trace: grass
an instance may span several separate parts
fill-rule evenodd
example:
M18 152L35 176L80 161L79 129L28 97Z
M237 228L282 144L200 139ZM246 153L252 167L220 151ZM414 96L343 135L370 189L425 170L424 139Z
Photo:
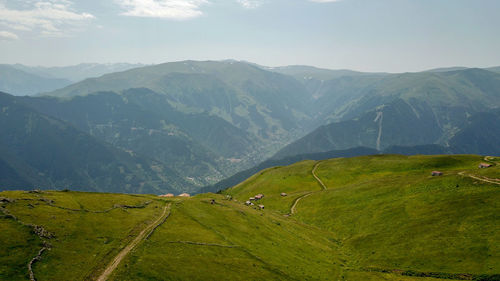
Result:
M80 280L92 277L109 261L111 257L150 221L160 213L162 203L147 197L126 195L47 191L42 193L10 192L1 192L0 196L17 199L14 203L7 203L6 209L24 223L43 226L46 230L55 235L54 239L44 239L52 245L51 250L44 253L42 261L34 264L34 271L38 280L67 280L70 275L72 280ZM27 276L27 263L41 247L39 243L21 243L16 242L19 237L8 234L20 226L12 220L4 221L9 223L2 223L2 228L8 228L10 231L1 231L0 236L3 245L19 245L19 251L31 254L24 256L24 260L8 259L6 263L2 263L5 267L16 271L9 273L18 276ZM105 213L95 213L83 211L75 211L53 207L55 206L96 211L108 210L116 204L131 205L138 205L148 201L153 202L143 209L127 209L117 208ZM37 236L29 228L22 234L32 240L38 240ZM49 205L40 199L53 200L54 206ZM10 253L1 257L10 257Z
M500 273L500 186L467 177L472 175L496 178L500 176L499 166L479 170L476 165L485 160L478 156L414 156L382 155L321 161L315 172L327 186L327 190L322 189L311 173L316 161L303 161L290 166L266 169L222 194L204 194L189 198L160 199L156 196L45 191L41 193L14 191L0 192L0 198L16 199L12 202L0 203L0 251L0 280L28 280L27 265L46 241L52 246L33 267L37 280L93 280L123 247L160 215L165 204L171 203L170 217L130 253L112 274L110 280L406 280L444 280L424 276L444 277L450 280L465 277L480 280L497 280L494 275ZM265 211L244 205L244 201L260 192L266 196L259 202L265 205ZM51 238L39 238L27 224L39 225L55 236ZM297 197L309 193L297 205L295 214L288 216L290 209ZM445 174L440 177L429 176L432 170L440 170ZM124 205L141 207L124 209ZM280 192L286 192L289 196L281 197ZM13 214L17 220L4 214Z
M275 214L258 211L236 202L226 200L221 195L205 195L215 199L218 204L210 204L208 198L196 197L173 206L171 217L144 243L129 257L124 266L117 271L114 280L135 280L139 279L150 280L266 280L330 280L340 275L339 258L336 254L337 245L328 233L296 222ZM187 241L210 244L212 245L197 245L171 242ZM234 246L230 248L222 246Z
M29 227L20 225L11 219L0 216L0 232L2 237L0 245L0 280L24 280L29 278L27 267L28 262L33 258L42 246L39 238L31 234L31 230Z
M347 257L347 267L354 271L371 268L410 270L422 272L466 273L475 274L496 274L500 272L500 186L457 175L462 171L475 175L486 174L493 178L500 175L497 167L480 170L476 168L483 158L478 156L416 156L382 155L330 160L321 162L316 172L329 189L318 192L316 187L309 189L315 193L300 201L293 217L299 221L329 231L342 243L340 249ZM263 204L281 213L291 206L274 194L282 187L302 187L300 178L294 183L275 183L271 194L261 182L269 173L265 173L259 178L251 179L226 192L239 200L245 199L248 189L253 193L265 193ZM273 177L280 178L294 172L299 166L293 165L273 170ZM430 177L430 171L439 170L445 174L441 177ZM310 171L315 162L309 162L307 168L302 163L296 164ZM303 175L304 181L309 184L311 176ZM304 192L304 188L296 188L290 192Z

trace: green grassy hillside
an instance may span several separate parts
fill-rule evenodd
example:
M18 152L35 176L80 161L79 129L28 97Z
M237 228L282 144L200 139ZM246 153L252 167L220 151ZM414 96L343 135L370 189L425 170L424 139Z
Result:
M246 200L249 196L259 193L265 194L262 204L283 214L289 214L291 207L298 198L302 198L296 206L294 218L305 223L334 233L347 257L347 265L354 271L388 271L395 270L425 273L439 273L449 277L455 274L499 274L500 254L499 215L500 183L490 183L466 176L486 174L488 178L500 178L499 166L479 171L477 165L485 160L477 156L411 156L383 155L329 160L320 162L304 161L288 167L270 169L225 192L240 200ZM311 171L317 165L316 174L324 183L328 190L322 190L320 185L316 183ZM440 177L429 176L432 170L441 170L445 174ZM280 192L288 192L288 197L281 197Z
M234 175L223 180L214 185L204 187L201 193L214 192L214 193L234 186L244 181L253 175L265 169L272 167L290 165L297 162L308 159L315 160L322 160L341 157L352 157L364 155L372 155L379 154L378 150L360 147L350 149L344 150L336 150L318 153L304 154L300 154L279 159L269 159L249 169L239 172ZM400 150L409 150L409 147L401 147ZM419 150L418 148L412 150ZM418 153L412 153L413 155Z
M1 204L0 209L1 244L0 249L0 280L25 280L28 276L27 264L45 244L49 250L42 254L43 259L39 262L34 264L33 269L37 280L83 280L93 276L118 250L130 240L132 236L140 231L148 221L160 212L163 202L157 202L152 197L110 194L66 192L48 192L35 193L12 191L1 192L1 198L8 198L11 202ZM42 235L36 235L36 228L44 231L37 231Z
M338 247L332 234L287 218L273 212L262 212L249 208L220 195L204 195L186 200L173 199L170 217L159 227L125 259L112 276L111 280L157 280L161 279L178 280L239 280L244 278L274 280L327 280L338 277L341 271L340 267L331 265L340 263ZM25 280L28 276L27 264L45 244L49 249L42 254L42 259L34 264L33 269L37 280L74 280L95 279L118 252L159 215L167 201L148 196L45 191L41 193L34 193L9 191L0 193L5 202L1 203L0 236L3 242L0 246L0 280ZM44 228L42 237L38 237L31 225L37 225ZM211 199L215 199L216 204L211 204Z
M499 224L500 196L500 158L473 156L420 156L379 155L316 161L303 161L286 167L268 168L222 194L204 194L189 198L166 199L153 196L44 191L40 192L9 191L0 193L0 266L0 280L25 280L29 278L28 264L42 248L41 259L33 262L33 272L37 280L97 280L113 260L121 256L117 268L111 271L108 280L441 280L498 280L500 271L500 228ZM264 211L243 203L258 193L266 195L259 203L265 205ZM138 237L144 237L125 255L120 254ZM482 162L492 163L495 167L479 170L477 166ZM434 169L443 172L443 176L435 177L429 175Z

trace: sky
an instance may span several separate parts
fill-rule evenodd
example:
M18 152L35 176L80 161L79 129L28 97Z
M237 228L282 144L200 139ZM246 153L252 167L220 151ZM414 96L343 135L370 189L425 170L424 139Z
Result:
M349 69L363 71L406 72L453 66L484 67L500 65L500 0L495 0L0 0L0 63L51 66L61 66L82 63L108 63L123 62L152 64L183 60L213 60L232 59L248 61L268 66L307 65L333 69Z

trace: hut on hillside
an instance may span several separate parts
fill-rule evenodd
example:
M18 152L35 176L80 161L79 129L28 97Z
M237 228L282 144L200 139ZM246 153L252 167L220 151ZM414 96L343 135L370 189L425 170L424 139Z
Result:
M287 196L287 193L286 193L282 192L284 193L279 194L283 197Z
M264 209L264 205L258 205L259 209L262 210Z
M444 174L442 172L438 171L434 171L430 174L433 176L441 176Z
M480 170L482 168L489 168L493 166L492 164L486 163L480 163L479 166Z
M174 194L170 193L162 195L159 195L159 197L168 198L174 197Z
M259 194L255 196L254 196L256 200L259 200L263 198L265 196L263 194Z
M183 193L177 196L181 197L190 197L190 194L186 193Z

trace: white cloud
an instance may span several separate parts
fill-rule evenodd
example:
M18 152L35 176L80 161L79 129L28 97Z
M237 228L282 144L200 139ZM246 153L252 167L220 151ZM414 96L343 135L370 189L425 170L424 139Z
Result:
M260 0L238 0L238 4L239 3L245 8L251 9L259 7L262 4Z
M202 15L200 8L203 4L207 4L208 0L114 0L126 10L121 15L140 17L163 18L181 20L197 17Z
M95 17L88 13L79 13L71 9L71 2L67 0L37 0L29 1L22 9L8 8L4 3L0 3L0 24L13 30L26 31L32 31L37 32L45 36L66 36L65 32L67 28L73 28L84 22Z
M15 34L11 32L5 31L0 31L0 40L17 40L18 38L19 37Z

